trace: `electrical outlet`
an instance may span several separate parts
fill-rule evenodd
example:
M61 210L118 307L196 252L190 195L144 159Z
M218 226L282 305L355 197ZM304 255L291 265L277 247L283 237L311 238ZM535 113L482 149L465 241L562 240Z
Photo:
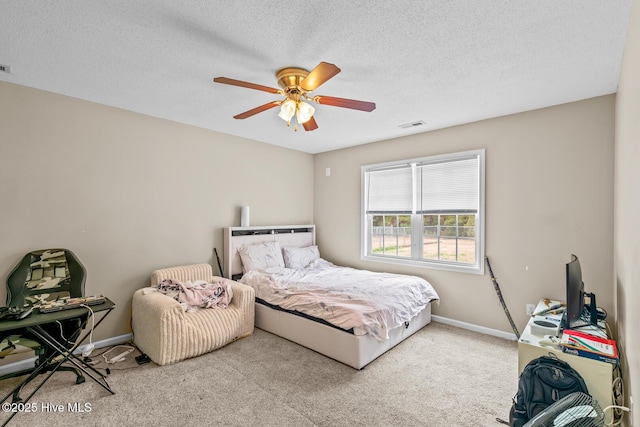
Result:
M526 304L526 313L528 316L532 316L533 315L535 310L536 304Z

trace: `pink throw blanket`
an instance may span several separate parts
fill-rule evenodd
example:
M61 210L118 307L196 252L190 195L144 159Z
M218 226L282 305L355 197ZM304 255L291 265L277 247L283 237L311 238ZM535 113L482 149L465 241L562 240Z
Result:
M201 308L225 308L230 304L233 295L229 279L220 278L212 283L201 280L192 282L190 281L182 282L175 279L166 279L159 283L156 287L158 291L173 298L179 302L188 305L190 309Z

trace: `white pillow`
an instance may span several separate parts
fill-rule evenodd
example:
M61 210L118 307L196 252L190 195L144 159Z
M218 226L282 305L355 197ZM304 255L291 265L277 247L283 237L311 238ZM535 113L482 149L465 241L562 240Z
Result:
M320 258L319 250L317 246L310 246L302 248L294 247L287 247L283 248L285 267L292 269L302 269L309 265L312 262Z
M284 267L284 262L281 250L278 242L267 242L263 243L250 245L244 245L237 249L243 264L243 268L245 272L253 270L264 270L268 268L279 267Z

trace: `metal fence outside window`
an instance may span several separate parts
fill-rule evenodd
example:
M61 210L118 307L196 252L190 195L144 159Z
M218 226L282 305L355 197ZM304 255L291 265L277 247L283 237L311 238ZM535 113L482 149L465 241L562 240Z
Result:
M473 263L475 259L475 226L430 225L423 227L423 258L454 261L466 263ZM385 255L403 256L411 257L411 237L412 231L411 227L385 226L372 226L371 232L372 246L372 251L381 253Z

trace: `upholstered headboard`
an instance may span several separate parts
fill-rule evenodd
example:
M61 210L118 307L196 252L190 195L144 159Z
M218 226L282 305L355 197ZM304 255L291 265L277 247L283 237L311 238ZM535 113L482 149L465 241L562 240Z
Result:
M315 225L300 225L290 226L286 225L282 226L276 226L229 227L224 229L224 273L227 278L239 278L243 273L241 260L238 252L238 248L244 245L249 245L272 241L278 241L281 247L305 247L315 245Z

